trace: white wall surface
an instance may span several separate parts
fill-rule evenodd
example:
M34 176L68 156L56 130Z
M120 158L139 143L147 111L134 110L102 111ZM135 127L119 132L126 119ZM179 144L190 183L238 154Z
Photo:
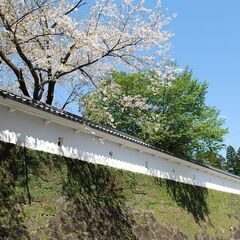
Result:
M97 164L101 164L130 171L154 176L162 178L204 187L212 189L236 194L240 194L240 179L234 177L178 158L128 141L87 127L82 125L42 111L8 99L4 99L0 97L0 140L33 149L48 152ZM58 143L58 137L63 138L63 145L59 148Z

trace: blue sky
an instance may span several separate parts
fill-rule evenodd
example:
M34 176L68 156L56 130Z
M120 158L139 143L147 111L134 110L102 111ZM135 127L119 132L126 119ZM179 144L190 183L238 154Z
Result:
M240 102L240 18L240 0L164 0L163 3L164 8L168 8L168 14L177 13L177 18L167 27L176 33L173 39L173 46L171 51L173 57L181 67L188 66L193 70L193 75L201 81L206 81L209 85L207 97L207 104L214 106L221 111L221 115L226 119L225 126L229 128L229 133L226 137L225 144L230 144L238 148L240 144L239 104ZM151 0L153 4L156 1Z

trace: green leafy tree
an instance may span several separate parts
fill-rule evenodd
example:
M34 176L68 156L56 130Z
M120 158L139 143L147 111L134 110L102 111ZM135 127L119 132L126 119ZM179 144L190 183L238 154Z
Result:
M197 153L195 157L200 161L220 169L225 170L226 170L226 159L220 154L216 152L210 150L210 151L205 152L201 153Z
M82 104L80 108L84 116L98 123L111 126L139 138L164 150L169 151L182 156L191 157L195 157L197 153L202 153L210 151L216 152L222 148L223 137L228 131L222 127L224 120L219 117L219 111L205 104L205 98L207 91L207 84L199 82L192 78L192 73L187 70L175 78L168 80L164 80L154 72L150 72L146 74L128 74L120 72L112 72L109 77L101 80L97 91L90 93L81 100Z
M237 175L240 175L240 150L239 148L237 152L230 144L227 148L226 155L226 169L230 172Z

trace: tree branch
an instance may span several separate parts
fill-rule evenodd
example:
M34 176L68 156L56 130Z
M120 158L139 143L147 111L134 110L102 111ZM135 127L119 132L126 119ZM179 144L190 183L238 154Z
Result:
M86 4L87 3L82 3L83 0L80 0L79 2L64 14L64 15L68 15L69 14L76 9Z
M69 10L62 15L65 15L66 16L76 9L86 4L87 3L82 3L83 0L80 0L78 3ZM55 28L57 26L57 22L56 22L52 24L51 28Z
M25 96L26 96L30 97L29 93L27 89L26 84L23 77L22 70L17 68L12 62L4 53L0 48L0 56L2 59L14 73L16 76L20 86L19 87Z
M81 70L81 69L90 65L94 63L95 63L101 59L106 58L104 57L110 56L111 53L117 51L119 51L127 47L133 46L138 44L143 39L139 39L131 43L129 43L118 48L115 48L119 45L117 43L110 49L104 54L100 57L92 61L88 61L88 62L81 65L75 67L68 71L64 72L57 73L55 77L57 79L63 76L71 73L77 70ZM117 56L119 56L118 54Z
M56 81L52 81L54 80L50 81L49 82L48 87L48 91L46 103L50 105L52 105L53 100L54 96L54 92Z
M10 25L11 29L15 24L18 24L24 20L24 18L33 13L33 12L38 10L44 6L44 4L49 0L45 0L42 4L39 5L35 8L34 8L28 12L23 15Z
M72 97L75 93L78 86L77 84L73 89L68 97L63 105L61 109L64 110L67 105L73 101L74 100L70 101Z
M17 50L18 54L20 57L26 64L29 69L32 76L34 80L34 88L33 99L38 99L39 87L39 79L38 75L35 70L32 63L24 53L19 43L15 33L10 26L10 25L5 17L1 12L0 14L0 18L1 18L6 29L7 30L13 34L13 39L11 40L15 46L16 50Z
M60 33L42 33L42 34L35 36L26 40L22 42L19 42L19 44L23 44L28 43L31 41L35 40L36 38L36 40L41 37L52 36L61 36L64 34Z
M70 49L65 56L65 57L62 58L61 61L62 64L65 64L68 60L71 54L73 49L75 48L76 44L72 44L70 47Z

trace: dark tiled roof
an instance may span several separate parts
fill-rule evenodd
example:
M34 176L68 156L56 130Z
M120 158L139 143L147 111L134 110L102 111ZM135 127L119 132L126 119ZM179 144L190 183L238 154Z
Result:
M7 98L21 103L41 110L58 116L87 126L94 129L101 131L134 143L172 156L182 159L183 161L187 161L200 166L216 171L235 178L240 179L240 177L211 166L207 165L195 160L181 157L176 155L172 153L158 148L154 146L144 142L143 140L137 138L122 132L107 126L97 124L93 122L75 114L65 111L38 101L36 101L30 98L17 95L12 93L5 90L0 89L0 94L3 98Z

